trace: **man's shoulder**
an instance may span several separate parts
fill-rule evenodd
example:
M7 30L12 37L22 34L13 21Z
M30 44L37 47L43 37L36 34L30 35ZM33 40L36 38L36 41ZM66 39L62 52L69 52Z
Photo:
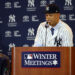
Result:
M43 30L45 27L46 22L41 22L39 26L38 25L38 29Z
M46 21L43 22L42 23L41 21L40 26L45 27L46 23Z
M70 26L66 23L62 21L61 20L62 27L60 27L66 31L70 31L71 33L72 30Z

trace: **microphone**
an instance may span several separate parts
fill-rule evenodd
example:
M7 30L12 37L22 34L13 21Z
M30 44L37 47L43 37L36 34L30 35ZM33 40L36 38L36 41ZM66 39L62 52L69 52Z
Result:
M48 22L46 22L45 27L46 28L50 27L49 26Z
M45 47L46 47L47 35L47 29L49 26L48 22L46 22L45 26L46 30L45 37Z

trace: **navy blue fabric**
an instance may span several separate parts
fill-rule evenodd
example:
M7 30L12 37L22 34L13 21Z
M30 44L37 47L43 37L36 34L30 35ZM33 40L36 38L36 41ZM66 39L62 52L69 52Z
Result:
M51 28L51 32L53 36L54 33L54 28Z

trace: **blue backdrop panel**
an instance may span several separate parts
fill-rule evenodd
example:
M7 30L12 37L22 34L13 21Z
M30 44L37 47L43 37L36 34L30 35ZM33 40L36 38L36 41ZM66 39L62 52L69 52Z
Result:
M75 1L73 0L10 0L12 1L8 0L0 0L0 52L5 54L9 56L10 58L11 56L11 48L15 46L19 46L23 47L28 46L32 46L34 42L35 37L37 29L38 25L39 27L40 22L46 21L45 20L45 10L44 12L46 4L56 3L60 8L61 12L61 14L60 19L67 23L72 29L74 37L74 45L75 43L75 24L74 26L75 22Z

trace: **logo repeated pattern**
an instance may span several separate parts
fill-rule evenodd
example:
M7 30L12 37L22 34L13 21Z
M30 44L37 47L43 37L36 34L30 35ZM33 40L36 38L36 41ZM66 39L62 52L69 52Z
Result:
M9 0L0 3L3 3L0 6L1 11L0 12L0 32L1 36L0 37L2 37L2 40L0 40L2 44L4 43L6 44L2 45L4 47L0 47L3 49L0 49L1 51L5 49L6 47L7 53L5 52L7 54L11 56L12 55L7 52L11 52L10 48L11 50L10 46L13 47L10 45L14 45L12 43L16 44L15 45L15 46L19 46L28 47L33 45L36 33L37 28L40 23L41 22L45 21L45 13L44 15L45 6L48 4L57 3L57 1L55 0L25 0L19 1L21 0L15 1L7 1ZM75 15L74 11L75 7L74 5L75 5L73 1L74 0L61 0L63 1L59 2L58 3L59 6L59 3L61 3L60 5L60 9L62 9L61 12L62 12L60 18L62 20L68 22L69 25L74 29L75 28L74 23L75 19ZM74 34L75 37L75 33L73 29ZM74 40L75 42L75 39Z

